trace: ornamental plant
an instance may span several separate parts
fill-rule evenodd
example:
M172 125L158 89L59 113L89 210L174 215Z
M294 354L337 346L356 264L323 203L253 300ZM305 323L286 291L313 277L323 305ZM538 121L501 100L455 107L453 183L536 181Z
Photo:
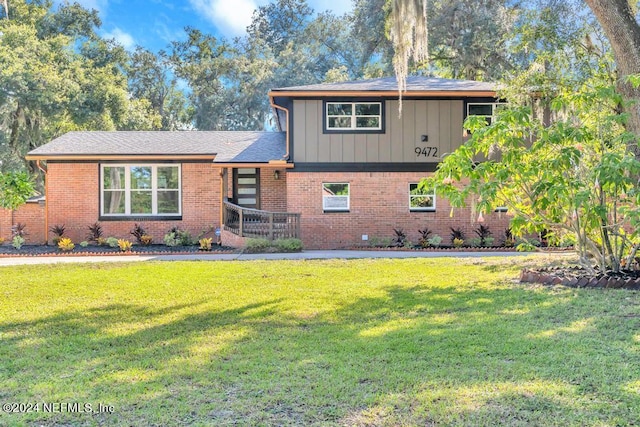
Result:
M118 239L117 241L119 249L123 252L130 252L132 248L133 243L132 242L125 239Z
M212 249L212 244L213 238L203 238L199 240L199 245L200 245L199 249L205 251L211 251Z
M59 249L65 252L67 252L72 251L75 247L75 245L70 238L62 237L58 241L57 245Z

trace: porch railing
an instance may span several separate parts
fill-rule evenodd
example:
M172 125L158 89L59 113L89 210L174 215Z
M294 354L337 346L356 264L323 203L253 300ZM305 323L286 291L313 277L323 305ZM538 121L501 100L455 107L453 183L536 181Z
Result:
M273 240L280 238L300 238L300 213L294 213L272 212L241 207L225 200L224 205L224 223L225 229L241 237L262 238Z

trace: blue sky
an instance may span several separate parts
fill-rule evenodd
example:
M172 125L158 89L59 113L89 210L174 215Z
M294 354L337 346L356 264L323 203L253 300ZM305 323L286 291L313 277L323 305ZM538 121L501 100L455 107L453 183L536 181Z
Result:
M154 51L167 47L170 41L184 39L184 27L189 26L197 28L204 32L228 39L245 34L245 28L249 24L253 11L259 6L269 3L269 0L184 0L175 2L166 0L74 0L87 8L98 10L102 22L101 35L110 38L114 38L131 51L137 44ZM352 9L352 0L308 0L308 4L317 12L329 10L339 15Z

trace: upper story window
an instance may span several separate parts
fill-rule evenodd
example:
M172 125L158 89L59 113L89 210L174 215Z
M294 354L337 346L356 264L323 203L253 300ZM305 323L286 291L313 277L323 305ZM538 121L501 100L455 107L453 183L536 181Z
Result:
M383 120L383 108L381 102L326 102L325 107L326 115L325 130L330 131L346 132L353 131L381 131Z
M503 103L468 103L467 106L467 116L482 116L486 117L487 125L491 124L496 114L498 106L503 105Z
M141 165L127 164L123 165L107 164L101 166L101 215L107 217L146 216L179 217L181 213L181 181L180 166L171 164Z

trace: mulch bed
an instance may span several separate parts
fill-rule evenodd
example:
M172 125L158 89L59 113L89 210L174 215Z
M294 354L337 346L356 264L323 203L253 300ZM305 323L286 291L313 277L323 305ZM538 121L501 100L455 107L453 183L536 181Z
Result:
M523 269L520 278L520 282L529 283L537 283L545 285L560 285L578 288L603 288L640 290L640 271L625 270L618 273L609 272L603 273L590 274L581 267L548 267L550 268L532 269Z
M111 255L115 256L126 255L165 255L188 254L200 253L204 254L211 253L234 253L238 251L234 248L223 246L213 246L212 251L201 251L197 245L193 246L180 246L170 247L165 245L133 246L132 250L128 252L123 252L116 248L112 248L108 246L89 245L85 248L77 244L72 251L64 252L55 246L51 245L24 245L19 250L10 245L5 244L0 247L0 257L23 257L46 256L107 256Z

